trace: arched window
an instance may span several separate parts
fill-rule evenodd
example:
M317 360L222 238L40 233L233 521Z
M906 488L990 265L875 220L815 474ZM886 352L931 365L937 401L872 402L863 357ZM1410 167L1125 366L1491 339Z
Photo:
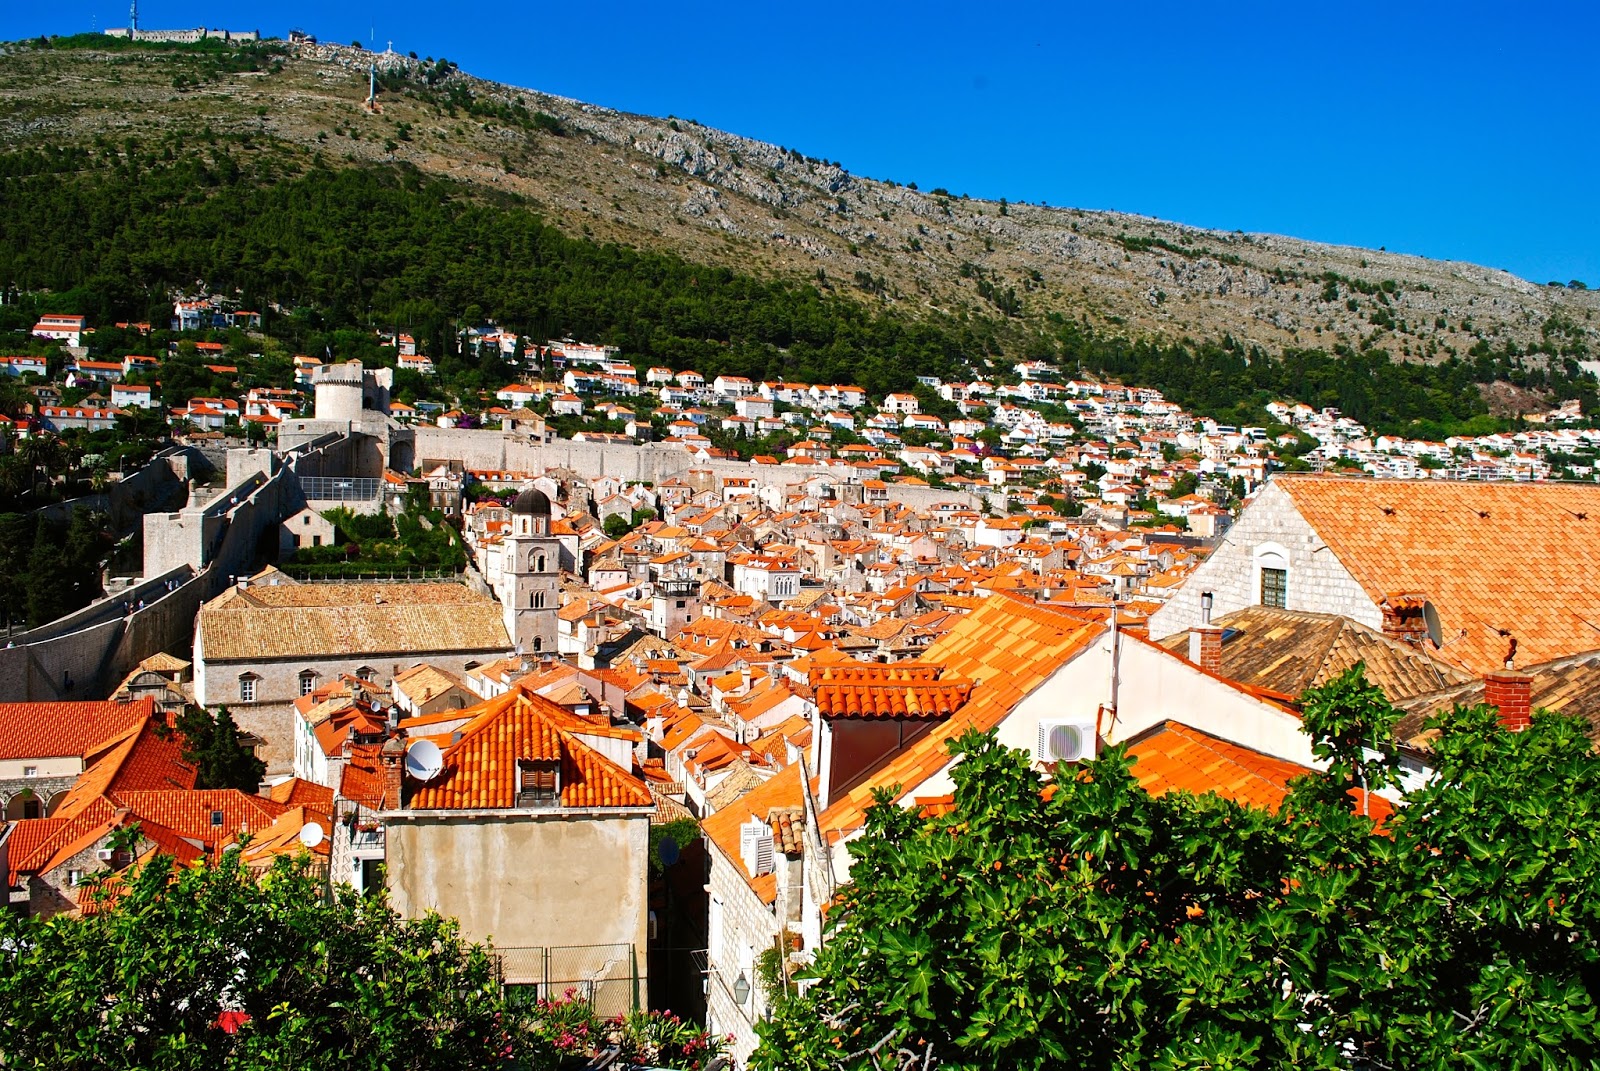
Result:
M1289 555L1286 547L1271 542L1257 545L1252 552L1257 576L1257 603L1265 607L1287 608L1289 573Z
M534 652L540 652L542 649L542 638L536 636L533 640L532 648Z
M537 609L542 609L545 604L545 592L540 591L535 593L534 598L534 607Z
M533 566L534 570L541 573L546 571L546 556L542 553L538 553L533 560Z

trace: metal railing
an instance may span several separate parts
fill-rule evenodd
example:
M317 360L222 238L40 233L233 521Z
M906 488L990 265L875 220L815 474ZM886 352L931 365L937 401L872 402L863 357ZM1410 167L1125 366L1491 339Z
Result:
M382 492L382 481L375 478L333 477L300 477L300 483L304 496L309 501L325 502L334 501L369 501L379 498Z

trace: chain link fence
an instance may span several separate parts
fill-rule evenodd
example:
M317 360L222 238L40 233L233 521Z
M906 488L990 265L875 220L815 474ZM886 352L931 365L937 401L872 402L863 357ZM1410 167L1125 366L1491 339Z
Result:
M496 948L494 953L501 982L509 998L530 1003L540 999L585 999L597 1014L604 1017L621 1015L640 1008L640 984L636 951L630 943L576 946L543 946Z

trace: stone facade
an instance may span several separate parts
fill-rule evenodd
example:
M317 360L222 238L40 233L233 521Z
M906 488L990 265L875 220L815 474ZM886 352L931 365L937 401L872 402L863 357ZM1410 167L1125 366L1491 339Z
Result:
M763 991L755 969L756 959L763 950L774 947L784 926L779 921L787 904L793 903L798 917L801 859L776 853L779 894L774 906L765 904L745 877L743 861L728 857L713 841L710 848L710 904L708 924L707 1029L713 1033L733 1035L728 1049L740 1067L746 1064L757 1043L755 1024L769 1016L773 996ZM736 1000L736 983L742 974L750 988L743 1005ZM788 928L799 933L798 918Z
M1338 614L1379 630L1385 626L1381 610L1296 508L1292 496L1275 481L1264 486L1208 560L1195 571L1170 601L1150 618L1150 637L1159 639L1200 625L1200 599L1203 592L1213 593L1213 618L1262 603L1261 569L1280 568L1287 572L1285 609Z

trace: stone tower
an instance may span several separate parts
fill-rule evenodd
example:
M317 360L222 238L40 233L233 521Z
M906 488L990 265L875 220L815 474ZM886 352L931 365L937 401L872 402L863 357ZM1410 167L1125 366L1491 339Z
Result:
M506 629L512 641L529 659L542 654L554 655L557 650L559 597L559 543L550 533L551 508L549 498L537 488L528 488L518 495L511 508L511 530L504 540L500 592Z

